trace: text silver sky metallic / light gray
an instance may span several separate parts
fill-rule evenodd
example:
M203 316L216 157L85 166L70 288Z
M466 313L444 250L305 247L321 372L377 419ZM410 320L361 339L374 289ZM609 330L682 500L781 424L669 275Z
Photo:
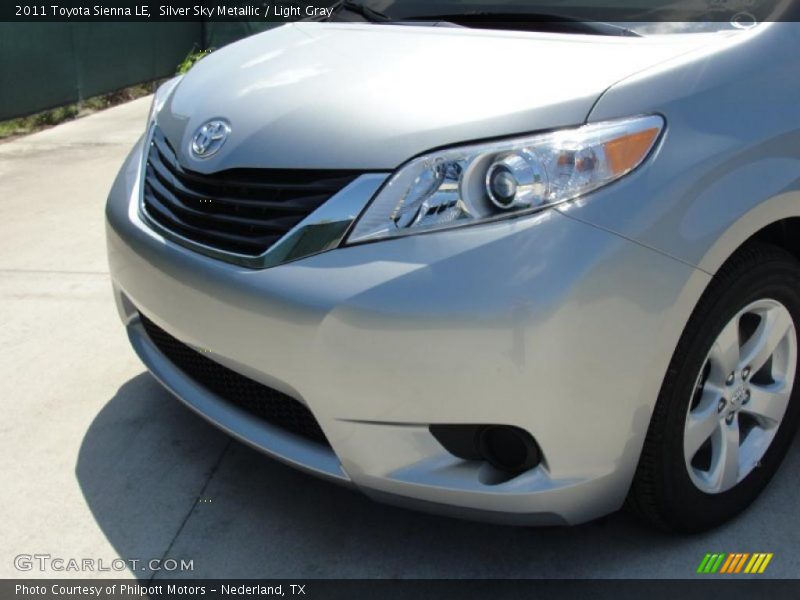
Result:
M684 531L702 530L731 518L752 503L777 470L800 420L796 388L800 307L800 25L783 22L707 33L638 35L626 29L599 26L595 32L508 30L437 23L294 23L217 50L157 92L146 133L128 157L111 190L107 207L109 260L117 305L134 348L155 377L191 408L233 436L297 468L357 489L379 500L441 513L519 524L577 524L629 505L659 527Z

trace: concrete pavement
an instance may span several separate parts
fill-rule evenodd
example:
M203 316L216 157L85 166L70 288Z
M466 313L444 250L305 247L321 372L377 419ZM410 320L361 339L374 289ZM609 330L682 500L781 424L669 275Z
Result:
M121 162L144 127L149 99L143 99L0 146L0 501L0 577L127 576L132 571L97 573L17 571L13 559L19 554L49 554L52 558L149 560L168 557L193 561L194 570L179 575L190 577L691 577L705 552L775 552L766 575L778 577L800 576L797 476L800 471L800 439L796 440L784 467L755 506L735 522L707 534L680 538L654 532L623 513L578 528L518 529L452 520L374 504L356 493L301 475L227 438L177 403L147 374L130 348L113 306L105 259L103 212L105 195ZM139 566L132 574L144 578L163 575Z

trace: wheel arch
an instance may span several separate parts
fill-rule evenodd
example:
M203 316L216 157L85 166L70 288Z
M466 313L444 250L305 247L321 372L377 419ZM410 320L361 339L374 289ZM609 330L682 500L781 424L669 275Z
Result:
M754 241L767 242L782 248L800 260L800 199L796 191L784 193L754 207L725 229L696 267L713 275L738 251L749 242Z

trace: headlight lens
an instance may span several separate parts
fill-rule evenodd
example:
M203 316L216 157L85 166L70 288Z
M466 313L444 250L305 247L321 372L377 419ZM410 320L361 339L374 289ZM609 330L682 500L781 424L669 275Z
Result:
M414 159L393 175L364 212L348 238L348 242L358 242L480 222L537 210L587 194L622 177L637 168L651 151L664 127L664 119L659 116L644 116L622 120L605 122L516 139L446 149Z
M183 75L179 75L169 80L160 85L155 92L148 116L147 125L147 130L149 130L151 126L155 124L156 118L158 114L165 104L171 93L183 77Z

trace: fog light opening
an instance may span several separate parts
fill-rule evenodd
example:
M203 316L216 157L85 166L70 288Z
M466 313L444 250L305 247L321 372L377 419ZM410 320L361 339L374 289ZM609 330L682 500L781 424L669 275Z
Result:
M496 425L483 428L479 435L478 446L482 458L496 469L507 473L518 474L534 468L541 462L541 453L533 437L526 431L517 427Z

